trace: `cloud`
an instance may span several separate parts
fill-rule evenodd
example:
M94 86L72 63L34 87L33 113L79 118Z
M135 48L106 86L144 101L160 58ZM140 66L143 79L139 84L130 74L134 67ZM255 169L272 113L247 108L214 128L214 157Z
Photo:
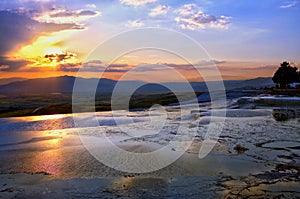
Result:
M132 68L127 64L111 64L108 66L107 66L100 60L90 60L90 61L82 63L62 63L58 65L57 69L58 71L71 72L76 72L80 69L81 72L102 72L123 73L128 71Z
M138 20L134 20L132 21L127 21L127 23L125 25L126 27L130 27L135 28L144 26L144 23L142 21Z
M127 64L110 64L106 69L105 71L108 72L125 72L129 71L132 67Z
M171 63L167 63L147 64L142 64L141 67L132 66L133 71L138 72L142 72L159 71L163 71L170 70L174 69L184 71L195 71L198 67L198 69L209 70L215 70L215 66L218 64L222 64L227 62L223 61L211 60L203 60L193 64L183 64Z
M25 67L27 64L32 63L26 60L20 60L7 57L1 56L0 57L0 71L9 71L9 72L18 70L23 67Z
M77 10L73 10L59 9L54 8L49 11L44 12L40 13L35 16L34 15L34 19L40 22L45 22L50 23L48 22L60 24L61 23L74 23L78 24L81 22L100 15L101 17L101 12L98 11L86 10L81 9Z
M168 63L164 63L166 64L162 64L168 66L174 69L181 70L190 71L195 70L194 65L190 64L178 64Z
M104 63L100 60L93 60L83 63L83 67L103 67L102 63L103 64Z
M30 18L26 12L14 11L8 10L6 11L0 11L0 44L1 42L0 49L0 55L6 55L12 50L20 48L23 44L32 42L36 38L41 35L59 31L63 30L74 29L82 29L82 26L78 25L74 23L62 23L58 24L54 23L39 22Z
M158 0L120 0L120 3L123 4L138 7L136 6L141 6L146 4L155 2Z
M171 67L175 69L183 70L188 71L195 71L196 69L209 70L215 70L215 66L219 64L223 64L227 62L224 61L212 60L203 60L193 64L181 64L167 63L163 64Z
M266 65L264 66L257 67L251 68L247 68L244 70L255 70L253 71L262 70L276 70L277 66L271 65Z
M263 65L265 66L253 67L240 67L239 70L244 71L250 71L254 73L254 72L261 71L269 71L271 72L276 70L277 66L271 65ZM229 70L233 70L233 68L228 67L225 69Z
M226 61L212 60L200 60L202 61L198 61L198 62L194 64L197 66L208 66L222 64L227 63Z
M84 70L89 70L93 67L98 67L100 69L99 70L109 72L126 72L130 70L134 71L135 72L141 72L162 71L166 71L174 69L178 70L187 71L195 71L197 67L198 68L205 70L209 70L214 69L215 65L218 64L222 64L226 63L225 61L209 60L204 60L198 62L194 64L187 64L167 63L147 64L148 63L136 65L120 64L113 64L109 65L106 69L105 66L101 64L103 63L101 62L97 63L96 61L92 61L92 65L84 63L83 65L86 66L92 66L92 67L88 67Z
M76 59L77 55L75 53L67 52L61 52L63 53L49 54L45 54L44 58L48 59L51 62L63 62L69 60Z
M195 4L186 4L184 5L179 9L176 11L179 15L183 16L190 15L194 13L193 9L198 9L198 6Z
M79 69L81 65L81 63L65 63L58 65L57 70L57 71L70 72L77 72Z
M175 19L175 20L178 24L180 28L185 29L193 30L200 29L204 29L208 27L212 28L227 29L229 26L231 17L225 16L216 16L207 14L202 11L197 5L193 4L187 4L185 5L184 5L179 9L174 12L178 14L178 15Z
M299 2L297 1L290 1L292 2L287 2L283 5L280 6L280 8L284 9L293 7Z
M4 71L9 69L10 67L7 65L0 65L0 71Z
M53 18L58 17L72 17L89 16L94 16L98 14L96 11L84 10L60 10L53 12L48 15Z
M152 9L150 13L148 14L150 17L154 17L159 15L163 15L167 13L170 8L169 6L164 5L160 5Z

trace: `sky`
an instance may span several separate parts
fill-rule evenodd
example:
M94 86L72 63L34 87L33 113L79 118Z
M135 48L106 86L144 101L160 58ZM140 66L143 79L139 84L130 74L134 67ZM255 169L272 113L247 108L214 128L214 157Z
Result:
M181 81L170 71L175 70L190 81L196 81L202 78L194 69L193 65L201 66L203 71L209 71L213 61L224 79L246 79L258 77L268 77L272 76L281 62L288 61L295 66L300 66L300 0L224 0L220 1L206 0L191 0L187 1L175 0L71 0L1 0L0 5L0 78L20 77L25 78L38 78L68 75L76 76L79 69L85 68L79 75L85 77L98 77L104 70L103 77L114 79L122 78L147 81ZM160 28L178 32L198 42L209 56L197 58L191 63L172 53L159 50L142 49L122 55L109 64L103 55L90 60L89 55L102 43L116 36L125 32L149 27ZM126 40L107 48L112 51L136 41ZM169 43L185 46L171 37ZM141 70L136 69L141 65L149 65ZM192 52L187 45L182 49Z

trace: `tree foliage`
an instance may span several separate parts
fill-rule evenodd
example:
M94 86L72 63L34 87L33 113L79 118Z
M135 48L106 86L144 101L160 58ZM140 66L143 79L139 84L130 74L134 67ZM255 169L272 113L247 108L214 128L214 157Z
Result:
M288 84L290 84L296 82L300 82L300 72L297 72L297 67L292 67L289 62L288 62L284 61L286 62L281 63L281 65L277 70L274 75L272 79L274 83L279 84L281 88L286 88Z

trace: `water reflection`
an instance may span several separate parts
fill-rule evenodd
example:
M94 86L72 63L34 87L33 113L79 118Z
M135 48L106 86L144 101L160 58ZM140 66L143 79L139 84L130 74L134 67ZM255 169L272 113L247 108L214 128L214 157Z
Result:
M76 136L68 135L63 129L58 131L53 131L29 132L21 132L15 135L20 134L24 140L26 135L26 141L18 143L7 144L6 146L0 145L0 158L3 163L4 164L0 164L0 172L9 172L16 173L14 172L37 173L41 173L39 172L50 174L53 176L61 176L65 175L66 165L67 161L70 161L69 155L71 151L72 152L76 153L74 148L68 147L72 144L80 147L80 143L78 139L72 139ZM72 157L72 159L76 159L76 157ZM74 156L78 156L75 153Z
M28 117L12 118L5 118L0 120L0 125L1 133L21 132L26 131L35 131L52 130L61 129L72 128L74 127L74 123L73 119L71 115L47 115L43 116L32 116Z
M63 167L63 149L64 141L67 136L67 130L62 128L65 124L64 119L69 115L46 115L44 116L38 116L15 118L6 118L9 120L14 122L0 124L0 125L4 130L0 132L1 136L0 155L1 160L5 162L5 164L0 165L0 170L2 171L36 173L42 172L56 176L61 175ZM49 129L51 130L42 131L45 129Z
M60 147L61 142L64 137L66 136L66 132L63 131L65 130L61 130L59 131L48 131L42 132L43 136L44 139L45 137L45 142L40 143L41 146L48 146L50 148L56 148Z
M53 149L55 150L48 150L44 151L29 159L27 163L29 168L27 169L32 170L35 172L44 172L50 174L54 176L60 176L62 172L62 162L63 158L62 154L62 150L58 149ZM55 139L47 141L47 145L50 146L54 147L58 147L60 143L60 139Z
M112 185L111 190L112 191L122 197L146 198L150 198L157 197L161 198L167 195L167 189L169 184L168 180L163 178L147 177L126 177L121 179L114 184Z
M40 148L47 148L47 150L43 151L39 154L32 158L30 163L32 168L34 168L37 172L41 171L49 174L55 176L59 176L61 173L63 163L62 162L63 158L62 149L61 151L62 145L62 141L66 134L62 128L61 130L57 131L57 130L45 132L46 131L42 132L42 138L46 138L45 141L40 142L36 147L37 149ZM32 119L38 119L36 120L42 119L47 121L48 120L56 120L55 125L58 126L62 126L62 122L61 118L65 117L62 115L48 115L46 116L37 116Z
M59 119L72 116L72 114L57 114L53 115L49 115L33 116L16 117L9 118L5 118L5 119L10 121L11 122L19 122L24 121L28 122L33 121L37 121L50 120Z
M45 120L54 119L60 119L64 117L71 116L71 114L67 115L58 114L56 115L48 115L36 116L32 116L30 119L33 121Z

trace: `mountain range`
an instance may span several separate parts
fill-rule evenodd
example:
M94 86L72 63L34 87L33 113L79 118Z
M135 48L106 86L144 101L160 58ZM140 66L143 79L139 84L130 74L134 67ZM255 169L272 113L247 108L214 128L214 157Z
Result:
M78 89L79 92L83 92L92 91L95 85L97 85L97 93L101 92L110 93L115 88L116 84L120 85L124 92L129 92L126 89L132 88L133 86L137 86L143 85L136 91L143 93L159 93L171 91L165 87L175 88L179 91L183 91L184 92L186 88L186 84L181 82L168 82L163 84L166 86L162 86L157 83L149 83L138 81L117 81L109 79L103 78L99 80L95 78L83 78L71 76L61 76L59 77L42 78L34 79L16 79L16 81L10 82L6 84L0 86L0 94L4 94L37 93L72 93L75 80L80 83ZM235 90L259 88L270 87L275 86L271 78L264 78L260 77L255 79L243 80L225 80L224 83L226 90ZM191 82L190 84L196 92L207 92L206 82Z
M6 78L0 79L0 85L3 85L19 81L23 81L28 79L24 78L21 78L16 77L12 78Z

